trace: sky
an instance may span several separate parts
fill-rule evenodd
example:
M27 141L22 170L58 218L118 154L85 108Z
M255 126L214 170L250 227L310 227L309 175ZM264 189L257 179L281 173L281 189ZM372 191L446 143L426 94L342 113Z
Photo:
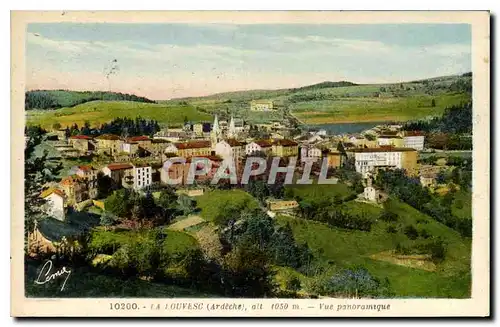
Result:
M221 92L254 89L272 89L296 87L327 81L350 81L356 83L392 83L467 72L471 70L471 27L466 24L400 24L396 25L276 24L178 24L54 23L36 24L27 26L26 52L27 89L107 90L130 93L156 100L213 94Z

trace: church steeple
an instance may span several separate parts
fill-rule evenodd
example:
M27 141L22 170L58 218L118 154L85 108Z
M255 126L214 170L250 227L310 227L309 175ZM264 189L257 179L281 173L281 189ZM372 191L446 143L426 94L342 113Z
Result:
M218 119L217 115L215 115L214 121L211 132L210 133L210 137L212 148L213 149L214 149L216 144L220 141L221 131L219 126Z
M235 125L233 116L231 114L230 124L229 126L228 137L233 138L235 137L236 133Z

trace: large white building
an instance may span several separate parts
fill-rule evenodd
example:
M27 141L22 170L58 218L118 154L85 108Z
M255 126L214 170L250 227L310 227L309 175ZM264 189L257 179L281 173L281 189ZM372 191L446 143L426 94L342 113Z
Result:
M152 183L152 167L147 165L134 165L133 168L133 189L138 190L151 185Z
M404 145L404 147L411 148L418 150L423 150L424 148L425 137L422 133L418 132L406 132L406 134L403 139Z
M236 161L244 156L245 152L245 148L244 144L234 139L226 139L228 140L223 140L219 142L215 145L215 153L219 156L224 159L233 159L236 163Z
M250 106L252 111L270 111L274 110L274 105L273 101L267 100L253 100L255 101L251 101Z
M321 148L311 145L306 144L301 147L300 152L300 156L302 161L307 158L313 158L311 159L317 160L321 158L322 156L323 151Z
M270 140L257 140L246 144L245 149L246 156L247 155L251 155L257 153L261 153L270 154L272 150L272 141Z
M361 174L363 178L367 178L372 173L379 169L393 168L402 169L406 169L409 173L413 173L416 168L417 155L416 150L408 148L383 147L379 148L359 148L350 150L350 152L354 153L356 171Z

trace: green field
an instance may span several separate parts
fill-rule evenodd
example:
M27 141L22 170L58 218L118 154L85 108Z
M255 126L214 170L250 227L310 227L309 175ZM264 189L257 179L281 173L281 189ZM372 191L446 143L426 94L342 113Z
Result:
M133 118L138 116L157 120L162 125L180 125L186 116L189 121L212 121L214 114L219 114L221 119L229 119L230 114L252 123L264 123L272 121L283 121L287 116L285 109L305 124L346 123L358 122L403 121L441 115L447 107L471 100L471 95L464 90L453 88L453 83L459 82L470 83L472 77L454 75L412 82L388 84L373 84L332 87L332 83L322 83L295 89L265 90L253 90L222 93L208 96L159 101L155 104L129 101L92 101L75 106L53 110L31 110L27 112L27 124L40 124L46 128L57 122L64 126L75 123L80 126L87 120L93 125L100 124L118 117L126 117ZM250 101L257 99L273 100L278 110L271 112L250 112Z
M75 123L82 127L86 120L93 126L97 126L103 123L108 122L116 118L121 117L134 118L139 116L144 118L157 120L160 124L167 125L179 125L183 123L185 118L192 122L201 121L210 121L214 118L211 115L197 111L194 107L189 105L167 104L156 104L126 101L92 101L69 108L63 108L55 110L31 110L26 112L28 125L41 125L42 127L49 128L56 122L60 123L63 127L72 125Z
M456 193L452 205L452 212L454 216L464 219L472 219L472 196L471 191L465 191L463 190Z
M337 194L342 198L344 198L355 193L349 189L349 187L345 184L339 183L328 185L329 184L291 185L287 185L285 188L285 197L291 199L303 200L307 200L312 202L321 203L327 200L332 200Z
M429 271L395 264L390 262L373 259L369 257L384 251L392 250L397 242L416 243L420 240L411 241L398 229L397 233L391 234L386 231L387 226L395 223L388 223L379 220L369 232L333 228L321 223L288 216L277 216L278 222L282 224L290 223L294 236L298 242L306 242L314 252L320 263L326 270L327 274L331 275L336 271L354 265L363 265L375 276L381 278L388 277L397 297L448 297L465 298L470 296L470 240L461 238L458 233L403 203L390 199L390 210L399 215L399 220L396 225L405 226L411 224L420 230L424 228L434 237L442 237L445 241L447 248L446 259L437 265L435 271ZM358 207L359 203L347 203L352 208Z
M241 190L214 190L216 191L207 192L196 198L197 206L200 210L200 215L205 219L209 221L214 221L219 217L228 213L228 214L232 212L236 213L240 212L243 208L258 208L259 205L256 199L248 193Z

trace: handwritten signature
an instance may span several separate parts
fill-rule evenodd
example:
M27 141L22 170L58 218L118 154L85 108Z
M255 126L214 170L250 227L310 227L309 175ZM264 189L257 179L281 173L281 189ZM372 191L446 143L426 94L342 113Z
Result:
M59 277L66 276L61 288L61 291L63 291L65 286L68 279L71 274L71 270L67 269L65 266L61 269L53 273L51 273L51 272L53 265L51 260L48 260L42 267L42 268L38 277L35 281L35 284L42 285L54 280Z

